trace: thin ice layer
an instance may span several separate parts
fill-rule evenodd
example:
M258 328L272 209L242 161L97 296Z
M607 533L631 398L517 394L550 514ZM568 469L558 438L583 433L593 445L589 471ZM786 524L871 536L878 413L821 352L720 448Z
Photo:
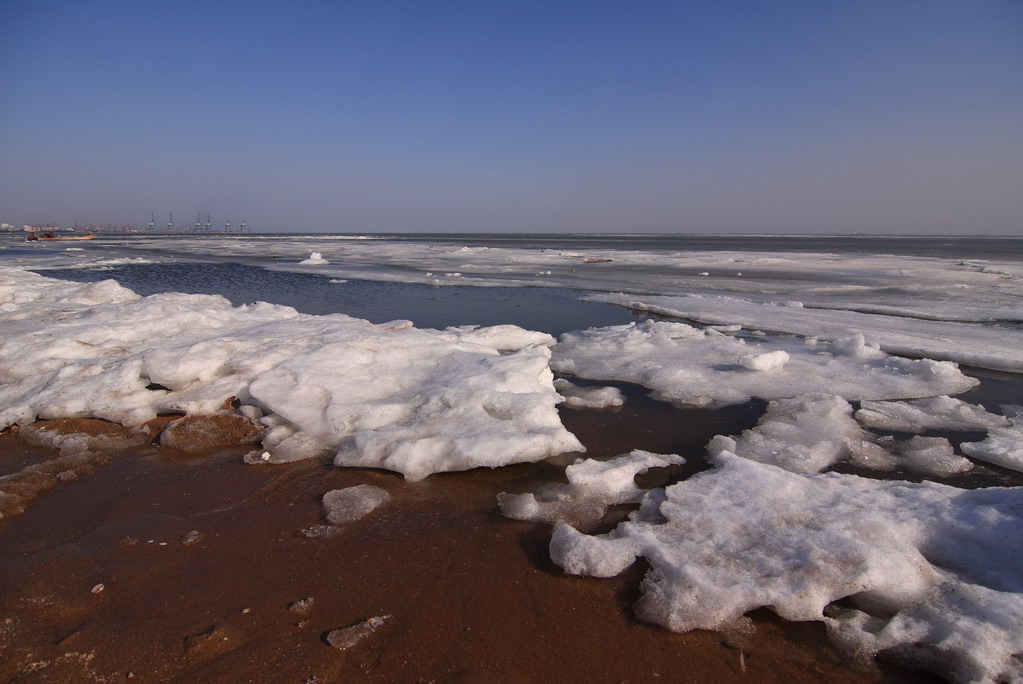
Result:
M954 363L891 357L865 343L862 336L854 335L823 350L789 341L754 343L679 323L647 320L637 324L592 329L564 334L554 351L552 367L557 371L591 379L633 382L654 390L661 398L686 405L718 405L744 402L753 397L777 399L818 392L835 393L849 400L912 398L958 393L975 386L979 382L962 374Z
M639 617L676 631L734 628L750 610L766 606L790 620L824 620L841 643L867 654L883 650L962 681L991 681L1023 676L1023 666L1015 655L1023 651L1023 489L963 490L933 483L886 482L839 474L797 474L729 454L720 455L715 468L665 489L662 501L640 511L606 535L588 536L563 523L554 528L550 557L569 573L607 577L620 573L642 555L650 564L638 610ZM856 609L824 613L830 603L850 596Z
M224 297L170 293L141 298L111 281L87 286L8 269L3 274L0 351L0 427L56 417L96 417L136 426L163 412L208 413L219 411L232 396L269 428L256 462L288 461L335 451L338 464L389 468L416 480L435 472L530 461L584 448L561 424L555 406L560 402L548 364L551 336L511 327L416 330L408 320L378 325L340 314L319 316L301 315L291 308L260 303L234 308Z

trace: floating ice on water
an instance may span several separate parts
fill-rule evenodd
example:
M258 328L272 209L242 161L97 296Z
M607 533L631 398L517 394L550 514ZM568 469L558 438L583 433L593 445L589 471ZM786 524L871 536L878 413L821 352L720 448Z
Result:
M824 620L832 636L852 651L898 657L961 681L1002 681L1023 676L1019 655L1023 646L1023 488L965 490L932 483L886 482L839 474L797 474L729 454L719 455L715 468L667 488L607 535L588 536L563 523L557 524L551 543L551 558L569 573L608 577L620 573L642 555L650 564L637 612L641 618L677 631L734 628L747 612L765 606L790 620ZM850 596L854 609L832 610L828 604Z
M391 499L386 490L370 485L364 484L343 489L339 489L328 492L322 497L322 503L326 519L332 524L336 525L361 519Z
M953 447L946 438L915 436L899 448L898 452L900 457L899 464L915 472L931 476L946 476L966 471L972 468L973 464L967 459L954 454Z
M299 262L300 265L325 265L329 263L326 259L323 258L321 252L311 252L309 257Z
M1023 408L1015 407L1015 411L1008 426L991 428L987 439L979 442L964 443L960 446L964 452L974 458L1003 467L1023 472Z
M306 316L290 308L260 303L235 308L222 296L163 294L141 298L111 281L85 285L53 280L22 271L6 270L0 283L0 428L41 418L96 417L136 426L163 412L212 413L222 410L226 398L235 397L268 428L262 447L249 461L280 462L335 452L337 464L393 469L415 480L436 472L538 460L584 447L561 423L555 406L560 402L548 364L550 336L511 326L456 328L443 331L419 330L406 321L377 325L341 314Z
M566 468L567 485L554 483L543 486L535 493L514 494L502 493L497 497L502 513L508 518L548 523L568 522L578 527L588 526L602 519L610 505L638 502L645 493L635 485L635 476L652 468L684 464L686 459L674 454L664 455L637 450L606 461L582 459Z
M965 402L959 399L946 396L933 397L902 402L894 401L863 401L855 416L860 423L868 427L907 432L921 432L927 429L936 428L951 430L977 430L1008 426L1009 422L1007 417L987 412L983 407Z
M715 405L744 402L753 397L776 399L818 392L836 393L849 400L913 398L963 392L979 383L961 373L954 363L890 357L864 344L860 335L836 343L839 352L815 350L795 341L782 340L753 343L679 323L649 320L636 324L592 329L564 334L553 352L552 369L594 380L610 380L637 383L654 390L659 397L682 404ZM744 357L747 363L763 366L768 372L759 372L743 366ZM789 362L778 365L784 357L776 352L784 352Z
M583 409L599 409L615 407L623 405L625 400L620 389L613 387L585 387L577 385L564 378L559 378L554 381L555 388L565 399L565 405L572 408Z

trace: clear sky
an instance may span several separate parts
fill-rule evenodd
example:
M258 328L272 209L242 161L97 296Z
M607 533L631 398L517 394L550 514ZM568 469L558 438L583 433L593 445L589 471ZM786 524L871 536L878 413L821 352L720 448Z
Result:
M222 1L202 0L0 0L0 221L11 223L147 223L151 212L187 224L209 211L216 225L243 220L258 231L489 231L1023 234L1023 2L1016 0L599 1L455 0Z

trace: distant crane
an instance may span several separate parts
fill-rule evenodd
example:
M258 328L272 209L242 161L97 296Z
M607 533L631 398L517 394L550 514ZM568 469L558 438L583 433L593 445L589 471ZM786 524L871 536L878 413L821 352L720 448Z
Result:
M240 225L240 231L243 232L247 232L246 222L243 219Z
M199 212L197 212L197 219L195 225L195 231L198 232L200 231L201 223L201 217Z
M226 232L230 232L231 223L230 222L226 222L225 225L225 230Z
M207 211L207 216L205 224L205 230L210 232L211 228L210 215Z
M148 227L150 231L154 231L155 229L155 212L151 212L151 220L148 225Z
M169 212L169 221L167 225L167 227L168 231L172 231L174 226L173 221L173 212Z

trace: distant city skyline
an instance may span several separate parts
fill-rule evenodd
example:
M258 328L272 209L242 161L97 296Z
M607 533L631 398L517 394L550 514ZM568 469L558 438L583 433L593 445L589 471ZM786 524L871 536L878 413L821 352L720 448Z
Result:
M1015 0L866 0L857 3L661 1L441 2L197 2L156 3L7 0L0 4L0 221L12 224L147 224L152 211L159 226L172 210L181 225L191 225L196 211L262 232L624 232L866 234L1023 234L1023 4Z

